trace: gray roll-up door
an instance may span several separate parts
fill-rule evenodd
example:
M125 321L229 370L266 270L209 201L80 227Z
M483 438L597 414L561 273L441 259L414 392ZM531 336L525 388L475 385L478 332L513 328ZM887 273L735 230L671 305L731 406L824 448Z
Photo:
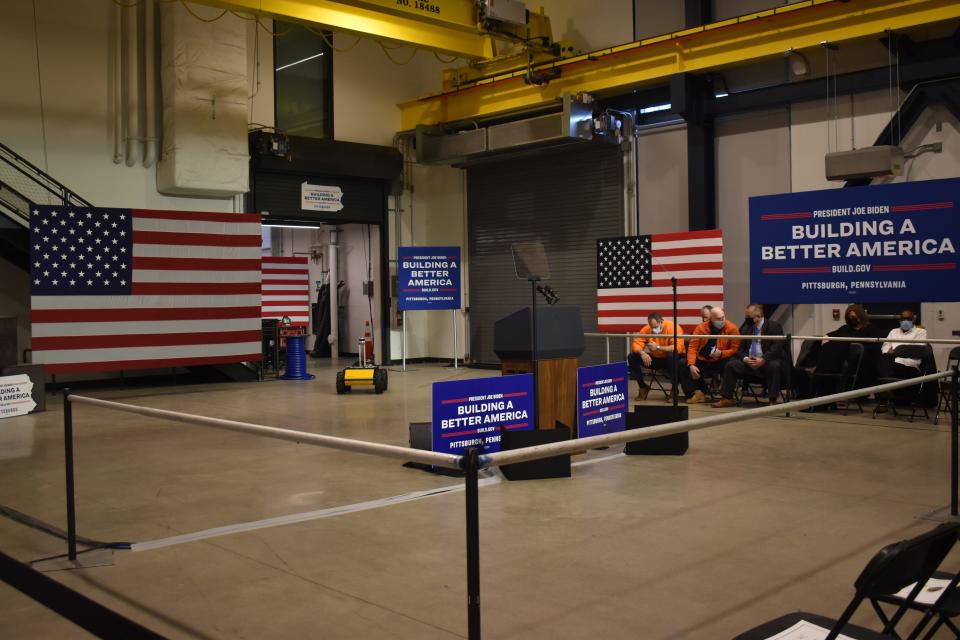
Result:
M552 275L548 283L561 295L560 304L580 305L584 331L596 331L596 239L621 236L624 232L622 159L618 147L585 145L577 148L470 166L467 172L469 253L470 347L472 356L477 363L496 364L500 362L493 350L493 323L502 317L532 303L529 282L517 280L510 248L512 243L540 241L544 244ZM580 360L582 364L597 364L605 361L605 345L603 339L586 340L587 348Z

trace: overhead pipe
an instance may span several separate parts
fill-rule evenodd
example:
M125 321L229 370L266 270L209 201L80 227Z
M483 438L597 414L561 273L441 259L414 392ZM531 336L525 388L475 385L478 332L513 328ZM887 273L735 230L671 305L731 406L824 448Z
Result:
M138 3L137 7L124 7L125 48L122 54L125 65L125 92L123 108L125 112L125 164L129 167L134 166L137 162L139 154L139 137L140 133L138 107L140 57L139 52L139 21L138 17L142 9L142 5Z
M120 164L123 159L122 139L123 135L122 112L122 83L123 74L122 70L123 48L123 21L122 14L123 10L120 6L115 4L112 8L111 17L111 33L113 40L112 49L113 57L110 81L111 85L111 96L113 123L113 160L114 164Z
M155 0L146 0L143 4L144 17L143 60L143 80L144 90L142 111L144 115L144 147L143 166L147 168L151 167L156 163L158 155L158 143L156 99L156 89L158 79L156 69L156 58L155 21L156 13Z
M123 161L127 156L127 142L129 134L128 113L127 107L130 98L129 73L128 69L130 62L128 53L130 36L127 22L127 18L130 11L129 7L123 6L118 8L118 46L117 53L119 81L119 99L117 103L117 118L119 125L119 129L117 162Z

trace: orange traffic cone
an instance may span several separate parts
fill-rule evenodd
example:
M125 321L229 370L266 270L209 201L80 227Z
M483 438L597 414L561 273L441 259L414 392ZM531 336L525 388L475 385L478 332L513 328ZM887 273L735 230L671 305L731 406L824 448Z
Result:
M365 323L365 330L364 334L365 342L365 357L368 362L373 362L374 346L369 319Z

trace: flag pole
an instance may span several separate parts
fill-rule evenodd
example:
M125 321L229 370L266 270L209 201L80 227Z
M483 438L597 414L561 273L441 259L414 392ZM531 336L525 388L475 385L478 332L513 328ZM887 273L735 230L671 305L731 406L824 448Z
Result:
M675 413L679 413L679 394L677 389L678 383L678 379L679 355L677 339L678 333L678 301L677 278L671 275L671 280L673 304L673 345L674 357L672 369L672 401ZM679 414L677 418L679 421Z

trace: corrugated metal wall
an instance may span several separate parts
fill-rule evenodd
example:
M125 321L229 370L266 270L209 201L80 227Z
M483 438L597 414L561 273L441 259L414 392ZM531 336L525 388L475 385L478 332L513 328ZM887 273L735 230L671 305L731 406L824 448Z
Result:
M529 283L516 278L510 247L513 242L543 241L552 272L549 283L561 296L561 304L580 305L584 331L596 331L596 242L598 238L622 236L624 231L622 159L617 146L586 146L469 167L467 174L470 290L470 351L475 362L495 364L500 361L493 352L493 325L496 320L531 303ZM581 359L581 364L598 364L606 359L603 339L588 339L586 351Z

